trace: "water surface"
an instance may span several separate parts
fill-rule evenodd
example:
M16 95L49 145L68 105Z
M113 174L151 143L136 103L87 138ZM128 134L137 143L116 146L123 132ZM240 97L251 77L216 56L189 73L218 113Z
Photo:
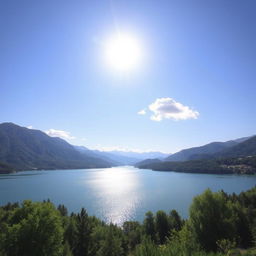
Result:
M214 191L223 190L229 193L244 191L251 188L256 185L256 176L220 175L194 174L167 172L159 172L148 170L137 169L129 166L101 169L67 170L47 171L28 171L5 175L0 175L0 206L9 202L20 202L26 199L31 199L37 201L41 201L49 198L54 204L63 204L67 206L70 211L78 212L82 206L86 208L90 215L95 215L108 222L113 222L119 224L126 220L137 220L142 221L145 213L149 210L154 212L161 209L167 211L175 208L185 219L188 215L188 210L194 196L202 193L205 189L209 188Z

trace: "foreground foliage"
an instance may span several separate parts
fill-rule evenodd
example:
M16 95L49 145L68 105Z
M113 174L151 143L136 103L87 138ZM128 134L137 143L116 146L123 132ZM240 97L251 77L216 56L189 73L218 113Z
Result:
M188 219L184 221L174 209L169 213L160 210L155 214L147 211L143 223L132 221L125 222L121 228L113 224L107 224L95 217L89 216L83 207L79 213L71 213L69 216L65 205L60 205L56 208L50 201L38 202L25 201L21 204L8 204L0 208L0 256L103 256L204 256L236 256L241 255L250 256L255 255L255 250L251 249L255 244L256 240L256 187L239 195L235 194L229 195L222 191L214 193L209 190L194 198L190 210Z

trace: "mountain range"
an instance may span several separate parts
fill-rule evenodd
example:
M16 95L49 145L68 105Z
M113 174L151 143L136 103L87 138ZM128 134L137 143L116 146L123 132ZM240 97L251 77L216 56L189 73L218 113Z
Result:
M229 148L231 148L249 139L251 137L243 137L245 138L240 138L238 139L225 142L214 142L198 147L194 147L187 149L182 150L169 156L164 160L166 161L185 161L201 159L207 158L211 158L212 155L222 152L227 151L228 153Z
M86 168L111 167L112 163L106 160L80 153L71 145L65 141L57 137L51 137L41 131L18 126L12 123L4 123L0 125L0 163L5 164L16 170L46 169L71 169Z
M107 151L91 150L83 146L74 146L79 152L89 154L92 156L99 157L106 160L111 162L115 165L133 165L142 160L150 158L157 158L162 159L166 158L169 154L164 153L160 152L143 152L123 151L119 151L115 150L111 151Z
M55 169L70 169L93 168L104 168L121 165L132 165L139 161L152 156L163 158L167 156L167 154L156 152L137 153L135 152L125 152L117 151L107 152L96 150L91 150L82 146L75 146L58 137L51 137L39 130L30 129L11 123L2 123L0 126L0 173L5 173L17 170Z
M254 172L254 165L256 158L256 136L246 137L224 142L213 142L200 147L195 147L183 150L171 155L159 152L148 152L108 151L91 150L83 146L75 146L58 137L51 137L39 130L30 129L11 123L2 123L0 126L0 173L7 173L19 170L56 169L76 169L99 168L106 168L114 166L127 165L135 165L136 167L160 170L169 170L193 172L216 172L218 170L223 173L228 173L233 172L240 173L246 170L251 173Z
M158 159L148 159L137 163L136 166L139 168L166 171L205 173L243 173L252 174L256 173L256 136L252 136L231 141L223 142L215 142L202 146L183 150L172 155L166 158L162 161Z

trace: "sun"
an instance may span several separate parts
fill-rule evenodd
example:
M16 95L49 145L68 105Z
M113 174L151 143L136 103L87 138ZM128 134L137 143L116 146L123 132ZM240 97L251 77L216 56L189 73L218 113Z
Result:
M107 40L105 44L105 59L108 66L117 70L124 71L128 71L133 69L137 67L139 64L141 60L141 56L142 54L141 49L137 40L133 37L129 35L125 34L118 34Z

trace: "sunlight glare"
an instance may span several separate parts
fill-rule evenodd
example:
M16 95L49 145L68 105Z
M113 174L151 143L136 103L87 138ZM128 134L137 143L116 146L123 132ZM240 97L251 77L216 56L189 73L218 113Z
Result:
M131 36L123 34L118 34L118 35L112 38L106 42L105 47L105 58L108 66L117 70L123 71L127 71L132 69L136 67L139 63L141 58L141 49L136 39Z
M137 175L137 170L135 169L125 173L122 169L123 168L116 167L109 169L95 173L97 174L95 181L91 181L92 188L96 190L98 194L100 204L102 208L102 213L104 216L105 221L114 223L120 225L127 219L131 219L138 204L140 200L136 193L138 184ZM101 199L105 199L102 202Z

